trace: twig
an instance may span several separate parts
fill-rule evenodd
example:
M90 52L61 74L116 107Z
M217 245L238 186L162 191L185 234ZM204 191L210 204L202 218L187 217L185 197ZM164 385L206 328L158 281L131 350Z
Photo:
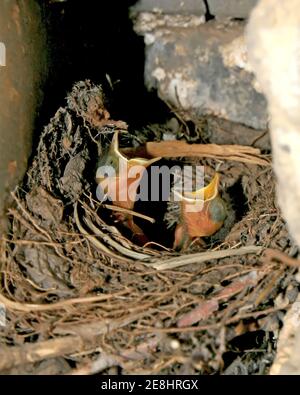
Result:
M121 365L119 361L119 359L114 356L104 353L106 352L101 352L101 355L94 361L89 362L89 363L82 367L75 370L70 373L66 373L68 374L75 375L90 375L102 372L102 371L107 369L111 367Z
M60 335L64 336L72 334L73 335L77 335L87 339L91 339L96 336L104 334L110 333L115 330L122 328L140 319L146 315L149 315L155 312L154 308L149 309L145 309L141 312L130 314L125 317L117 319L103 319L92 322L84 323L77 323L75 326L73 322L62 323L58 323L53 330L53 335Z
M44 304L36 304L24 303L13 301L7 298L2 294L0 292L0 303L3 303L6 307L8 309L19 311L28 312L28 313L36 311L40 312L43 311L47 311L61 309L76 304L80 304L100 302L104 301L130 293L130 289L128 289L112 294L95 296L78 298L69 299L54 303Z
M121 255L116 253L108 248L95 237L89 234L82 226L79 219L77 208L77 201L74 206L74 216L75 222L78 228L82 235L83 235L93 244L95 248L99 250L100 252L109 257L117 260L121 262L130 262L131 260Z
M260 165L263 166L270 166L271 162L261 154L259 149L247 146L235 145L200 144L189 144L184 141L177 141L146 142L145 146L134 149L130 148L121 150L125 153L133 155L139 155L143 154L149 157L162 157L166 158L185 157L208 157L216 159L229 160Z
M83 351L89 347L91 339L85 339L78 335L70 335L32 344L26 344L23 346L1 347L0 352L0 371L13 368L20 365L37 362L47 359L61 356L74 354ZM146 342L142 343L135 348L130 348L121 352L119 356L110 355L104 352L99 346L95 346L93 350L101 353L100 357L95 361L88 363L87 365L72 372L72 374L94 374L103 370L111 366L120 365L128 360L142 360L148 357L153 349L155 349L158 343L158 337L154 337Z
M143 254L129 249L123 246L119 243L112 239L107 235L105 234L93 224L91 220L84 216L84 220L87 225L90 229L92 231L98 236L99 236L106 242L113 247L118 251L124 255L129 257L133 259L140 260L148 259L152 256L144 254Z
M268 297L272 292L275 288L277 283L281 280L281 278L285 271L285 267L282 267L281 269L275 270L273 274L272 274L267 277L269 281L268 281L267 285L263 288L261 292L259 292L254 301L254 306L256 307L267 300Z
M155 223L155 219L151 217L137 212L133 210L128 209L113 205L106 204L102 204L101 206L107 209L114 211L131 214L133 216L135 216L150 222L151 223Z
M25 344L24 346L2 347L0 349L0 371L6 369L10 369L16 366L40 361L46 359L73 353L83 348L84 344L80 336L65 336L67 337L62 337L32 344Z
M122 366L128 361L140 361L150 357L152 352L156 349L159 340L159 336L155 336L147 341L138 345L138 346L130 348L120 352L120 356L110 355L98 349L102 354L94 361L90 362L84 366L76 370L71 373L73 375L80 375L95 374L100 372L112 366Z
M26 344L22 346L0 347L0 371L14 367L23 364L32 363L60 356L74 354L90 348L93 342L97 341L98 336L119 328L126 326L140 318L145 312L137 314L133 314L125 318L117 320L106 320L106 322L96 322L74 326L74 324L70 324L70 331L61 331L68 335L45 341L32 344ZM126 351L124 351L124 356L126 359ZM133 350L127 350L128 354Z
M159 261L155 262L147 263L147 265L152 267L158 270L168 270L179 267L189 264L196 263L202 263L207 261L229 257L234 256L238 256L248 254L257 254L262 253L263 247L259 246L246 246L236 249L230 249L214 251L210 251L192 254L179 256L179 257L172 258L165 260L160 259Z
M19 245L29 245L48 246L56 246L60 247L65 244L72 245L82 244L82 240L74 241L67 241L63 243L61 241L60 243L56 242L48 242L32 240L11 239L7 239L3 237L3 240L7 243L9 243Z
M298 268L300 267L300 260L295 259L291 257L283 252L275 249L267 248L269 249L266 249L263 256L267 261L274 262L274 261L280 264L284 264L291 267Z
M253 319L279 311L286 310L292 305L288 305L283 307L272 307L264 310L251 312L243 314L237 314L231 318L230 318L224 322L219 322L210 324L195 326L184 327L178 328L179 327L161 328L151 328L147 327L135 330L134 332L136 335L140 335L148 333L189 333L198 331L202 331L211 329L215 329L235 323L244 319L253 318Z
M116 241L111 238L108 234L106 234L96 227L90 219L86 217L83 218L86 224L92 232L96 235L100 237L108 244L114 248L119 252L124 255L130 258L137 260L143 260L151 258L151 255L143 254L145 253L140 253L125 247Z

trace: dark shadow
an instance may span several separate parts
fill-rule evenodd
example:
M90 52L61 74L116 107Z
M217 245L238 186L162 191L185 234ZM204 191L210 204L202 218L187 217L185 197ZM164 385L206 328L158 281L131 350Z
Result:
M241 179L240 178L237 182L227 189L227 193L229 194L231 201L233 211L234 210L236 218L235 217L235 222L237 222L241 221L243 217L247 214L248 210L249 210L247 197L245 196Z
M275 347L274 336L272 332L266 332L262 330L256 330L251 332L247 332L234 338L227 343L227 351L223 354L224 370L236 360L237 364L234 370L229 373L232 374L258 374L260 368L259 364L253 364L254 357L257 359L264 358L266 367L263 370L265 371L272 361L270 360L266 360L266 353L268 349L270 350L268 354L271 355Z
M158 193L156 201L152 197L153 179L151 179L151 166L144 174L141 181L141 185L148 191L148 200L144 201L138 200L135 204L134 209L138 212L151 217L155 220L154 224L136 217L135 221L144 231L150 240L169 248L172 247L174 239L174 229L168 229L164 217L167 210L167 205L166 194L164 197L162 191L168 192L169 190L168 185L163 185L163 182L166 182L160 174L155 190L156 189ZM170 165L169 161L163 159L153 165L153 167L161 167ZM170 181L170 188L173 182L173 177L171 174ZM146 185L144 184L145 179L147 180ZM140 187L137 192L140 193Z
M112 0L106 1L84 0L72 0L72 1L49 3L42 2L48 35L48 47L51 64L48 81L45 88L45 97L41 112L41 124L45 124L55 112L59 106L64 104L64 99L75 81L90 78L93 82L102 84L110 99L110 107L112 118L121 119L136 127L140 125L154 121L159 122L166 112L166 108L156 95L146 91L144 84L144 67L145 59L143 38L136 35L133 29L133 24L129 17L129 9L137 0ZM112 90L106 76L108 76L113 84Z

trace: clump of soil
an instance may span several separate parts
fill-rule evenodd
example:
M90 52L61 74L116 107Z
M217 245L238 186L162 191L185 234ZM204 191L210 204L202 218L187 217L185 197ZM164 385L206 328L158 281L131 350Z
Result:
M200 253L196 244L182 254L175 253L166 242L167 226L164 222L162 209L159 213L155 244L140 247L122 233L122 227L114 223L110 211L104 208L96 198L95 173L98 159L109 144L112 133L117 129L127 129L127 125L120 121L111 121L102 88L87 81L78 83L68 97L66 106L58 110L43 132L35 155L22 186L13 194L14 202L8 213L11 223L10 233L1 241L1 288L0 301L6 310L5 325L0 326L0 373L80 373L201 374L260 374L267 373L276 353L276 342L285 312L297 296L299 286L294 277L295 269L287 267L281 259L276 259L275 249L292 256L298 252L289 237L275 200L274 178L271 167L225 159L220 166L223 193L229 194L233 215L226 230L218 238L206 240L206 250ZM172 132L166 125L126 133L120 142L124 145L137 147L148 141L159 141ZM204 164L210 177L219 162L211 158L199 158L190 162ZM150 208L145 206L145 214L153 214Z

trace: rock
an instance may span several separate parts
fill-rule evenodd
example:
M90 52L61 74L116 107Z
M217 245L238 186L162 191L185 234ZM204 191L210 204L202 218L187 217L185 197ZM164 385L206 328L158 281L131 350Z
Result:
M270 370L270 375L299 375L300 373L300 301L299 295L298 298L292 305L288 311L284 318L283 327L280 333L277 348L277 352L276 357Z
M193 14L200 15L205 14L206 8L204 2L200 0L155 0L141 0L136 3L132 8L132 13L145 12L159 12L171 14Z
M299 0L291 0L284 2L277 0L264 0L259 2L253 11L247 29L247 38L249 59L255 72L260 85L268 99L268 106L271 117L270 125L273 156L273 164L277 181L277 197L283 216L287 222L288 229L295 242L300 246L300 178L299 174L300 160L300 133L299 129L300 119L300 54L299 50L300 4Z
M273 166L276 174L277 186L277 199L291 235L299 248L300 244L300 178L299 174L300 160L300 132L299 128L300 120L300 54L299 50L300 12L300 5L299 0L291 0L284 2L277 0L261 0L253 11L247 29L247 41L249 52L249 57L261 86L268 100L268 106L271 117L270 128L273 153ZM300 295L292 305L285 316L277 347L277 354L270 371L270 375L300 375Z
M184 113L184 118L195 120L204 115L212 115L253 128L265 130L267 126L266 98L261 94L248 63L246 48L244 40L244 23L239 21L221 23L217 21L212 21L205 23L197 23L192 20L182 28L178 23L174 27L169 22L153 28L153 24L149 27L145 21L145 16L141 13L135 25L137 32L144 34L146 46L145 78L148 89L157 89L160 97L180 113Z
M208 0L208 5L210 13L218 18L218 17L243 18L247 18L252 10L255 6L258 0L225 0L227 1L221 0Z
M139 0L131 9L133 13L148 12L153 12L167 14L177 14L186 15L190 14L199 15L204 15L207 10L204 0ZM257 2L257 0L208 0L207 2L209 13L219 18L247 18Z
M269 132L265 130L259 130L250 128L245 126L241 124L231 122L220 118L214 117L207 117L207 128L205 137L206 137L208 141L217 144L230 144L247 145L259 148L265 150L271 150L271 146Z

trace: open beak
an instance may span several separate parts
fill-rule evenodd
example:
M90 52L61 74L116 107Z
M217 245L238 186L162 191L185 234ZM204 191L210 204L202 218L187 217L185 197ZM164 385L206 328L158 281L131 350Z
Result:
M219 173L215 173L214 177L207 186L198 190L191 192L187 192L182 195L178 194L180 198L180 204L181 208L180 213L180 221L175 230L175 235L174 248L179 249L186 248L192 240L198 237L205 237L210 236L217 232L222 226L227 215L225 203L220 196L218 190L220 177Z
M113 204L119 207L132 210L136 201L137 193L144 171L152 164L162 158L143 159L138 157L132 158L128 158L120 152L119 145L118 132L116 131L114 135L108 151L101 159L97 170L96 179L98 186L102 192L101 196L110 198ZM139 244L143 245L148 241L142 230L134 222L133 215L126 213L119 213L115 215L120 222L132 232L133 239Z
M107 197L109 197L115 205L128 209L132 209L136 200L137 191L145 169L162 158L156 158L148 159L136 157L137 158L127 158L124 154L120 152L119 147L118 130L114 134L112 141L107 154L103 157L97 170L96 179L97 183L103 190ZM104 167L110 168L109 174L104 177Z

